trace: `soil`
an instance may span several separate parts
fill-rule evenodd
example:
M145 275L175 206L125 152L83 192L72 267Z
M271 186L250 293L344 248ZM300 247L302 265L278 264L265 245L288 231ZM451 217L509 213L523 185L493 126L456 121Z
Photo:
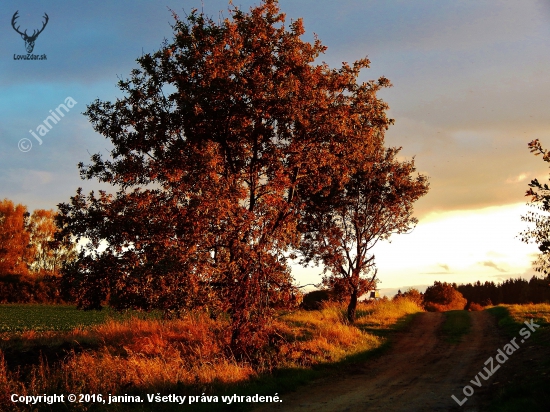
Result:
M396 333L391 347L384 355L365 364L355 366L339 375L319 380L292 393L281 395L282 403L265 405L255 411L340 411L344 412L367 411L460 411L464 412L482 411L491 387L499 378L499 370L486 381L480 380L481 388L469 383L485 367L484 362L510 341L497 329L495 318L486 312L471 312L472 326L469 334L463 337L460 343L448 343L440 333L440 327L444 318L443 313L420 313L406 329ZM464 398L463 389L468 384L475 391L461 407L451 398L452 394L461 402Z

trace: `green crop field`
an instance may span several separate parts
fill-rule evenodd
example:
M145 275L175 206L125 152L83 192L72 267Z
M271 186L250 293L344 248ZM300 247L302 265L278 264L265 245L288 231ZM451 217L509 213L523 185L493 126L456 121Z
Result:
M75 306L63 305L18 304L5 304L0 306L0 333L21 332L32 330L37 332L52 331L66 331L71 330L77 327L87 327L103 323L112 318L119 319L129 316L136 316L133 312L125 315L117 313L109 309L105 309L101 311L87 311L77 310ZM151 314L147 316L157 316L158 314Z

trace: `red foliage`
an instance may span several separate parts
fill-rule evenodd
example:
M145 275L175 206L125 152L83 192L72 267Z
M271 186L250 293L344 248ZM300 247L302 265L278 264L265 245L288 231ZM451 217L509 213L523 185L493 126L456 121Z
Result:
M288 251L298 247L302 236L299 229L309 197L333 187L340 188L352 178L378 185L387 183L392 187L382 190L384 197L399 198L399 187L407 187L412 163L392 160L398 150L377 151L382 132L392 121L386 117L387 105L375 96L378 90L390 84L386 78L361 84L357 81L360 71L370 65L366 58L336 69L313 62L327 49L317 40L312 44L301 40L304 30L300 18L287 26L276 0L266 0L246 13L234 7L229 18L217 23L194 9L183 22L175 16L174 38L155 53L142 56L130 79L118 83L125 96L112 103L96 101L85 111L96 131L110 139L114 147L107 161L99 154L92 156L90 165L79 164L82 178L94 178L117 187L117 194L83 195L80 188L68 204L61 204L58 222L63 230L59 240L84 239L89 242L76 261L64 267L64 283L75 295L81 308L99 308L105 300L119 309L130 307L171 311L203 306L213 313L224 310L230 313L232 350L238 357L255 352L263 335L262 330L273 310L296 296L287 262ZM369 162L380 166L388 174L397 173L400 181L387 177L371 182L371 169L358 168L362 153L375 154L382 160Z
M5 199L0 202L0 274L26 274L28 270L27 262L32 254L29 242L30 240L30 234L27 229L29 224L29 215L26 207L20 204L14 205L12 201Z
M424 307L429 311L434 311L463 310L468 302L457 289L448 283L435 281L433 286L427 288L424 294Z

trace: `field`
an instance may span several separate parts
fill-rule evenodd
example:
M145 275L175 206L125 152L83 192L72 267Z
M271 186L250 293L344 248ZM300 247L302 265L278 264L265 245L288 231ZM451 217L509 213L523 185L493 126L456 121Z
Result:
M357 361L383 346L387 340L385 336L400 320L422 309L405 299L395 302L384 301L359 307L357 326L350 326L344 320L345 307L328 306L319 311L300 311L281 313L270 326L270 340L277 343L265 348L257 362L235 362L228 350L228 325L225 319L212 320L204 314L194 313L177 320L117 315L110 312L81 312L67 306L13 305L0 305L0 319L2 331L0 370L0 410L13 410L18 406L8 401L10 394L32 395L47 393L74 393L132 395L182 393L219 395L225 393L280 393L310 379L342 362ZM149 410L147 404L141 409L134 404L109 405L108 411ZM176 405L159 403L154 410L179 410ZM53 405L37 405L39 410L59 410ZM74 410L87 410L84 405L68 404ZM96 410L103 410L103 405L96 405Z
M84 328L104 323L111 319L117 320L121 320L125 318L139 316L136 312L122 315L111 310L107 309L100 311L84 311L78 310L73 306L66 305L14 304L0 305L0 334L30 331L38 332L55 331L69 331L79 327ZM148 317L161 316L155 313Z
M548 324L543 321L548 312L548 305L535 305L501 307L480 311L423 312L415 316L409 326L393 336L391 348L381 356L351 368L342 370L337 379L329 378L315 383L286 396L284 408L276 409L268 406L260 408L258 412L269 412L277 410L288 412L330 412L340 410L355 412L375 410L400 411L465 410L505 412L546 412L550 403L548 392L550 381L548 377L550 354L543 342L549 331ZM504 361L494 357L509 343L511 338L516 338L519 348ZM518 333L527 325L518 322L532 319L540 323L540 327L529 339ZM489 372L483 368L490 357L498 365Z

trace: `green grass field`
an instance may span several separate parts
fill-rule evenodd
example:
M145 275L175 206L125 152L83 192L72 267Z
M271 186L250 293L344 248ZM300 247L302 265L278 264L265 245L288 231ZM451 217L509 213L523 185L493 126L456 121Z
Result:
M129 316L137 316L138 312L130 312L127 314L121 314L109 309L105 309L100 311L87 311L77 310L75 306L62 305L18 304L5 304L0 306L0 333L13 333L29 331L41 332L52 331L69 331L79 327L87 327L104 323L109 319L123 319ZM151 314L139 314L140 316L151 317L158 317L158 313Z
M462 310L456 310L452 311L444 312L445 318L441 331L445 338L447 342L452 343L459 343L462 339L463 336L468 334L470 330L471 324L471 320L469 312Z

